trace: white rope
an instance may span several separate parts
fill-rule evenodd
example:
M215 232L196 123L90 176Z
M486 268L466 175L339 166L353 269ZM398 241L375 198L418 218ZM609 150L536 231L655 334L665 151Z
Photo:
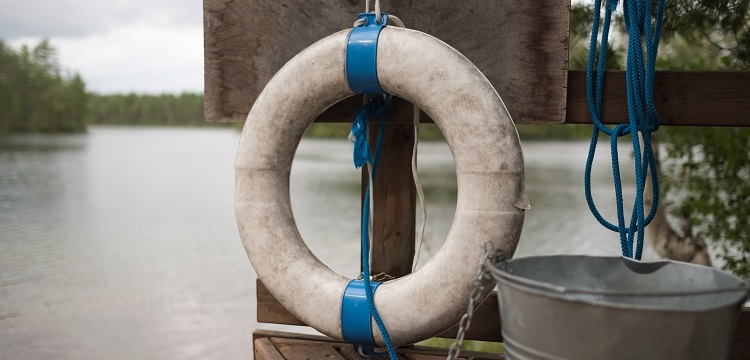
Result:
M372 167L368 162L369 188L370 188L369 195L369 204L370 208L368 220L368 241L369 245L368 262L372 259L373 246L374 234L373 226L375 210L375 198L374 200L375 185L373 180ZM368 133L369 135L369 128Z
M376 20L379 24L382 20L382 18L380 4L380 0L376 0L375 3L375 8Z
M417 153L419 133L420 109L413 105L414 111L414 115L413 119L414 125L414 141L411 166L413 177L419 200L422 213L422 222L417 235L416 244L416 250L412 268L412 272L415 272L417 267L422 245L427 216L426 205L423 189L417 172Z
M376 15L376 20L379 24L382 20L382 14L380 4L380 0L376 0L375 3L374 11ZM355 21L353 27L361 26L366 24L366 19L362 18ZM370 1L366 0L365 13L369 13ZM397 22L396 26L404 27L400 19L396 18Z

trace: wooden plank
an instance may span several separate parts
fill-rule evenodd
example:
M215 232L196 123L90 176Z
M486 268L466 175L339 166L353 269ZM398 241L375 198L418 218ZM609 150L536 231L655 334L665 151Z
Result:
M292 325L299 325L304 326L305 324L295 316L292 314L282 305L278 301L270 292L260 280L256 279L257 316L257 322Z
M328 344L319 342L309 342L305 344L300 344L276 343L276 338L270 339L274 342L279 351L286 360L304 360L319 359L342 360L346 360L334 347Z
M255 359L260 360L286 360L272 343L269 338L262 338L254 341L254 355Z
M327 336L310 334L294 333L283 331L272 330L264 329L256 329L253 333L253 337L254 341L263 338L269 338L292 339L312 341L333 342L337 342Z
M459 359L476 360L500 360L505 359L504 354L493 354L479 351L461 350ZM403 353L408 356L408 354L422 354L429 355L446 356L448 352L448 349L441 349L416 345L409 348L404 348Z
M305 334L292 333L279 331L259 329L253 332L253 338L256 343L260 339L269 339L276 347L284 345L289 347L299 345L304 346L314 343L323 343L335 349L343 357L347 360L357 360L366 359L357 354L353 349L350 344L340 342L324 336ZM446 357L448 349L420 346L408 346L398 348L399 359L406 360L420 358L419 356L436 356L442 359ZM476 351L462 350L460 359L489 360L499 360L504 359L504 355L500 354L493 354Z
M339 353L347 360L365 360L368 358L364 357L363 357L350 346L348 347L343 347L339 349Z
M518 1L514 0L467 0L463 1L437 0L427 3L416 0L382 0L382 10L400 17L408 27L428 33L444 41L461 52L483 72L502 96L513 118L520 123L562 123L565 117L568 47L569 0ZM350 28L358 13L364 10L364 2L355 0L333 0L324 2L285 0L203 0L204 18L205 110L207 121L243 121L261 90L279 68L296 54L319 39L342 29Z
M374 201L373 231L371 263L371 275L384 273L397 278L411 273L415 249L414 243L415 233L416 192L411 172L411 160L414 142L413 124L387 124L373 193ZM370 123L370 139L377 139L378 131L378 123ZM367 182L367 171L363 171L363 187ZM371 146L374 154L376 141L371 141Z
M373 359L370 357L366 357L362 356L356 351L354 349L351 345L347 344L337 349L342 356L347 360L364 360ZM409 359L400 354L400 349L397 349L398 360L407 360ZM382 358L388 358L388 354L385 354ZM441 358L444 359L445 357Z
M409 354L404 357L408 360L442 360L446 357L436 355L416 354ZM460 359L465 359L465 357L461 357Z
M483 341L502 342L502 334L500 326L500 321L497 293L493 292L480 306L476 308L472 319L470 328L465 337L467 339ZM455 339L458 331L458 325L450 328L437 336L445 338Z
M743 308L738 320L734 337L730 359L733 360L743 360L750 359L750 308L747 307Z
M716 126L750 126L750 71L657 71L655 78L654 95L656 108L660 116L661 125ZM606 72L602 113L602 121L609 124L628 122L626 85L625 72ZM591 123L586 101L586 73L582 71L571 71L569 75L566 123Z

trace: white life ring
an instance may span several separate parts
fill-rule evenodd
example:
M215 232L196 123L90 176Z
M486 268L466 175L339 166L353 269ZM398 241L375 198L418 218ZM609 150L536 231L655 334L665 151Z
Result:
M452 226L443 245L430 261L415 273L381 284L373 300L395 345L415 343L440 333L456 323L466 309L479 262L487 242L512 256L520 236L524 214L529 205L524 189L523 158L517 131L503 102L488 80L470 61L452 47L429 35L408 29L385 27L380 34L377 52L377 71L380 84L384 91L412 102L430 116L443 132L454 156L458 187L457 204ZM337 340L342 340L341 317L342 295L350 279L332 270L315 257L305 244L297 229L290 206L289 177L294 154L304 132L314 119L330 106L352 95L345 73L345 57L349 29L329 36L312 45L290 60L270 81L257 99L246 120L235 163L236 175L235 208L239 231L247 253L259 278L282 305L308 325ZM382 336L372 321L375 343L383 345Z

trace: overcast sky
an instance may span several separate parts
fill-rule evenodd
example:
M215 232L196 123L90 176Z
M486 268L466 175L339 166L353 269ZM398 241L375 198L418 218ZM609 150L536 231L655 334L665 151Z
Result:
M153 93L190 91L203 92L202 0L0 0L0 38L16 49L23 44L33 46L46 37L58 51L63 68L81 73L89 90L102 93L125 92Z

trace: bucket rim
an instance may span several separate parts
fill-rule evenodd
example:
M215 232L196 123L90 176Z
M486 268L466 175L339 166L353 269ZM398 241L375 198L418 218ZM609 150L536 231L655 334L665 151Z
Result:
M512 259L500 259L489 264L489 268L495 279L501 278L511 283L527 286L532 289L542 291L549 291L559 295L565 295L570 294L607 296L616 297L632 296L645 297L675 297L697 295L707 295L723 293L744 292L741 302L747 300L750 295L750 282L742 279L732 274L726 273L714 268L709 268L694 264L678 262L670 260L664 260L648 262L652 264L675 264L682 266L700 267L702 270L707 269L723 273L725 275L735 278L738 282L737 286L712 289L683 291L639 292L605 290L583 289L550 284L546 282L530 279L517 275L512 274L501 268L501 266L514 260L555 257L614 259L638 263L639 262L622 256L561 255L545 255L541 256L534 256Z

